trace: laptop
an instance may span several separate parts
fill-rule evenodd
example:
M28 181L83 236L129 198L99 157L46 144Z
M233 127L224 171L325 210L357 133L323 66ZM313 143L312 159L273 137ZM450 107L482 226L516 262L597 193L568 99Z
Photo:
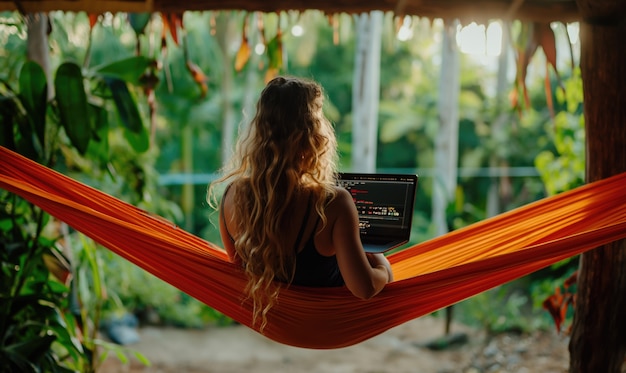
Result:
M360 236L365 251L372 253L382 253L407 243L410 238L413 216L415 197L418 180L418 175L405 174L339 173L337 185L344 187L351 193L359 215Z

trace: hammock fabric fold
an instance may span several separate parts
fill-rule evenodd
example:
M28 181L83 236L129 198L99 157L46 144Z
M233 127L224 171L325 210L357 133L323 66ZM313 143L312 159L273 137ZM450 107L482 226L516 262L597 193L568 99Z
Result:
M388 285L379 295L368 301L356 299L346 288L318 288L286 287L281 290L278 304L270 311L263 335L278 342L294 346L319 349L340 348L358 343L403 323L427 314L560 261L613 241L626 238L626 172L561 194L538 201L389 255L396 281ZM251 304L242 297L246 278L238 267L229 262L223 249L142 210L36 163L0 146L0 187L21 196L117 254L244 325L256 329L251 322Z

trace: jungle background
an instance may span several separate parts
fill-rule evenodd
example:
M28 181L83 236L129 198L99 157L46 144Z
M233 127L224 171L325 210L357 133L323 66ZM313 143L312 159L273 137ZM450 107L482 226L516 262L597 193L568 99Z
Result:
M45 69L28 58L36 17L7 12L0 14L1 59L0 144L168 220L212 242L220 243L215 211L206 203L206 189L228 157L239 127L253 114L255 101L267 78L279 73L309 77L321 83L327 95L325 113L335 125L340 145L342 171L353 169L355 144L353 96L360 30L354 17L308 11L304 13L261 14L240 12L188 12L183 15L117 14L90 15L54 12L47 15L45 26L49 67ZM459 46L458 143L453 193L441 207L435 196L440 187L438 138L441 134L441 88L446 22L412 17L398 19L387 13L382 21L375 171L411 172L420 175L411 245L583 183L584 171L584 124L582 114L582 88L578 67L577 25L505 23L456 25L455 41ZM10 371L95 371L112 352L123 360L132 355L147 364L149 359L106 334L112 324L130 316L140 325L198 329L233 324L230 319L116 256L12 194L0 192L2 249L1 357ZM432 316L452 319L494 335L508 330L525 333L555 329L554 318L542 305L577 269L576 257L554 266L476 296ZM552 48L544 36L547 29L554 36Z

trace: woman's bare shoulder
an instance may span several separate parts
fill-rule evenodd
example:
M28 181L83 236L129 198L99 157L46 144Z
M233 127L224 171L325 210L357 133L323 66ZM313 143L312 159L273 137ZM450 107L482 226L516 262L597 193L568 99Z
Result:
M326 213L329 218L340 216L346 213L346 210L354 209L354 203L353 198L349 191L342 187L335 187L334 193L334 197L330 201L326 209Z
M244 185L245 187L245 180L244 180L240 178L239 179L233 180L229 182L229 183L225 185L223 195L222 197L226 200L227 203L232 202L234 199L234 195L243 190L245 190Z
M347 203L352 203L353 200L351 195L349 191L344 188L339 186L335 186L333 190L334 194L330 200L329 203L329 207L332 205L339 206L343 205Z

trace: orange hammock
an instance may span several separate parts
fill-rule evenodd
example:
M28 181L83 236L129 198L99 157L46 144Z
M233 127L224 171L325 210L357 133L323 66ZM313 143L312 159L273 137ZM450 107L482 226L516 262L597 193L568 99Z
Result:
M396 280L374 298L366 301L357 299L345 288L304 288L292 286L281 291L279 302L270 312L264 335L283 344L316 349L338 348L355 344L379 334L393 327L437 310L585 251L626 237L626 172L525 206L389 255ZM246 279L240 269L228 261L226 254L221 248L128 204L0 147L0 187L23 197L114 252L222 313L251 328L251 304L242 297Z

